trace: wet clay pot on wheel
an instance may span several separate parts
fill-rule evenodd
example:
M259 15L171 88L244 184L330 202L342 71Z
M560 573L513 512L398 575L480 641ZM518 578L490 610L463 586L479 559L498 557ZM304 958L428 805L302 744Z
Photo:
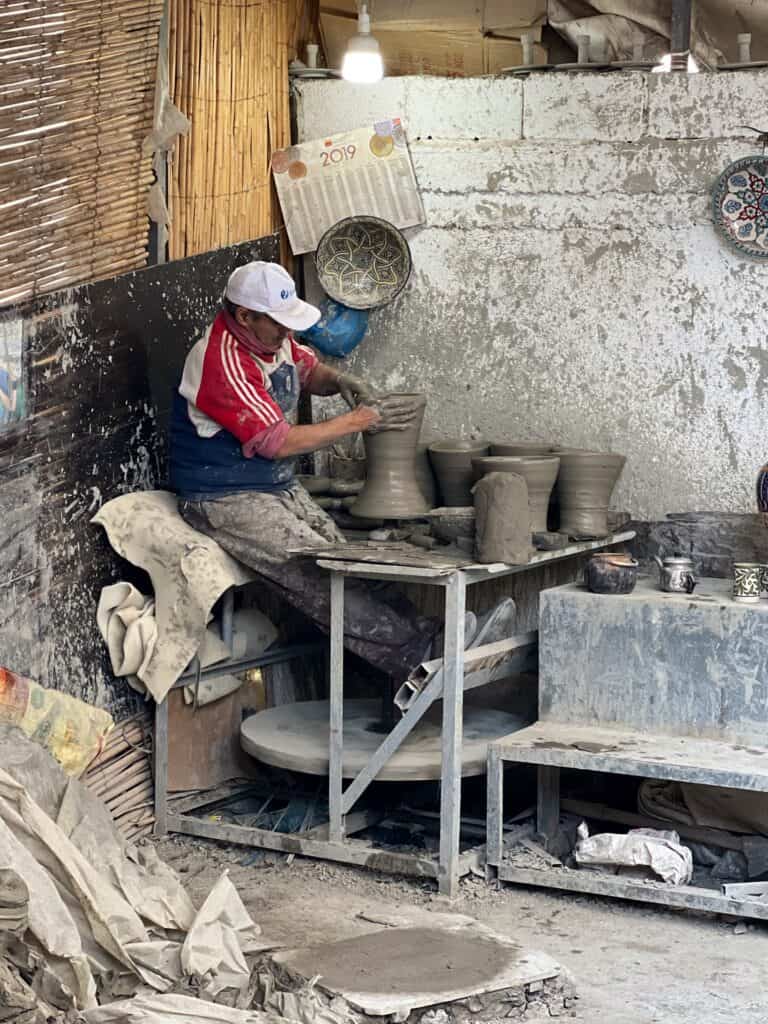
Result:
M474 481L472 463L472 458L488 454L488 443L483 441L448 440L431 444L428 449L430 460L437 479L442 498L443 505L447 507L464 507L474 505L471 491Z
M558 497L560 509L560 532L578 539L596 538L608 536L608 509L612 492L626 462L626 458L620 454L583 451L571 449L558 449L556 453L560 458L560 469L558 479Z
M383 401L392 398L413 400L413 417L406 430L392 430L382 429L375 433L364 435L367 463L367 478L365 486L350 510L351 515L362 518L387 519L411 519L425 515L430 509L419 482L416 465L418 442L427 400L424 394L393 394L381 397Z
M532 532L547 532L547 514L551 492L558 476L559 460L557 456L489 456L472 459L473 469L476 479L493 472L507 472L522 476L526 481L528 488L528 497Z
M499 442L490 444L490 456L550 456L553 452L553 444L542 442L514 442L506 443Z

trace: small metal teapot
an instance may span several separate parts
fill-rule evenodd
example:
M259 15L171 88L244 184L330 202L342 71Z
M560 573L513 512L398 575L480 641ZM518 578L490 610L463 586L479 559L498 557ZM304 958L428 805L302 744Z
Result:
M696 586L698 581L694 573L692 559L676 554L672 557L667 557L663 561L656 555L652 556L660 569L660 588L666 592L691 594Z

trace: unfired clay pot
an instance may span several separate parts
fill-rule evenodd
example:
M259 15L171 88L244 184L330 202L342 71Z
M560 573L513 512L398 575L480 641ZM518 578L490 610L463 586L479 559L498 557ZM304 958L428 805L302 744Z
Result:
M382 396L413 399L413 420L405 430L389 430L383 429L376 433L364 435L367 463L367 477L365 486L350 509L352 515L362 518L388 519L415 518L422 516L431 509L421 489L416 470L417 448L427 400L424 394L398 395Z
M608 508L613 490L627 459L619 454L560 449L560 471L558 479L558 497L560 509L560 531L576 538L601 537L608 535Z
M542 442L517 442L503 443L499 442L490 444L490 456L543 456L550 455L553 450L553 444Z
M417 447L416 462L416 474L421 490L430 510L437 506L437 485L429 457L426 443L419 443Z
M444 507L464 507L473 505L471 490L474 482L472 464L473 457L488 455L488 444L484 441L448 440L431 444L428 449L431 463L437 478Z
M472 463L476 480L491 472L504 472L513 473L524 477L527 483L532 532L547 532L547 514L551 492L558 475L559 459L554 456L490 456L472 459Z

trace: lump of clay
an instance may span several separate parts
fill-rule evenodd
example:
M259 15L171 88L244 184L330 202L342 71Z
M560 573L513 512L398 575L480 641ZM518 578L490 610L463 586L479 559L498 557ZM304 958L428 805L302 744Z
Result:
M494 472L486 475L473 487L476 515L476 558L482 563L528 564L532 553L528 490L526 479L516 474Z

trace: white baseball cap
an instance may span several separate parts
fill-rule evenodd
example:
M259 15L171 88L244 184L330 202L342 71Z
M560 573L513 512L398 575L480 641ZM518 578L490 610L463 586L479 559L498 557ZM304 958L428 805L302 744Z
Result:
M238 267L230 276L223 295L233 303L253 311L264 313L290 330L305 330L317 323L321 316L320 310L298 298L294 281L285 269L277 263L257 261Z

